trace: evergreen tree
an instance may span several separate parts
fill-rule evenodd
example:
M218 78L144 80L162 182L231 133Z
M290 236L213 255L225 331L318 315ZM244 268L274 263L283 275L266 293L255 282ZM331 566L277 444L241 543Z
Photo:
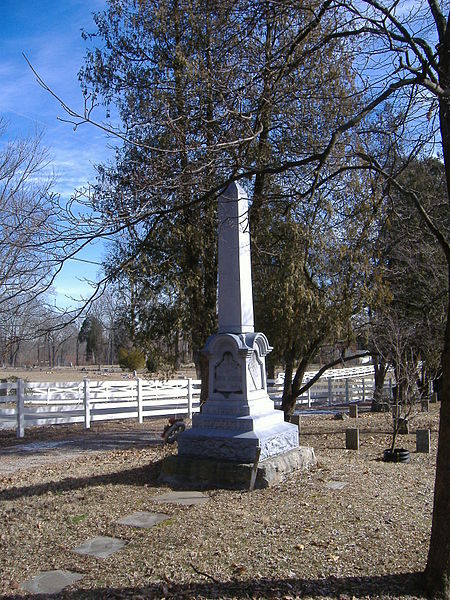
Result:
M83 322L80 331L78 335L78 339L80 343L86 342L86 361L95 363L95 362L100 360L100 358L103 346L103 327L99 319L94 316L87 316Z

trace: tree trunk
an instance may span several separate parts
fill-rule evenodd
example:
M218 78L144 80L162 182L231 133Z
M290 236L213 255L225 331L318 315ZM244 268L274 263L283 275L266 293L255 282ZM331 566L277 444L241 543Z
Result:
M437 598L450 599L450 486L449 482L450 464L450 319L447 320L444 349L442 357L442 392L440 414L439 437L436 472L432 528L430 545L425 574L427 586L431 593Z
M449 296L444 347L442 358L441 397L441 404L434 500L432 528L429 552L425 573L425 578L429 591L437 598L450 599L450 484L449 480L450 468L450 323L449 319L450 307L450 294ZM441 98L439 106L439 113L444 163L446 172L448 197L446 202L450 202L450 108L447 98ZM450 27L448 21L445 33L439 46L440 83L446 88L450 81ZM443 248L446 256L448 268L448 280L450 284L450 255L448 243Z
M372 402L371 407L371 412L376 412L380 410L380 407L383 401L383 391L385 378L387 370L385 358L373 355L374 371L374 390Z
M200 407L207 401L209 393L209 362L207 357L202 351L196 350L194 352L194 362L196 370L197 378L201 379L200 403Z
M289 422L294 412L296 403L296 398L293 398L292 389L293 370L294 364L294 358L291 356L289 356L286 361L285 368L285 375L283 391L282 402L282 409L284 413L284 417L285 421Z

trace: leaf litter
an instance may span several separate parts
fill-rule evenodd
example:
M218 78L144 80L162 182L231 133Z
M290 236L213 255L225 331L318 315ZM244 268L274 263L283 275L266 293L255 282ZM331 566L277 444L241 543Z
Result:
M57 595L61 600L79 598L190 598L194 599L333 598L342 600L398 598L412 600L424 598L419 582L426 561L431 521L439 407L435 404L429 413L418 415L414 426L431 429L432 449L431 454L415 454L415 433L402 436L402 445L412 451L410 464L382 463L382 451L389 446L389 424L384 415L361 413L357 421L361 442L360 451L345 450L345 423L323 415L301 418L301 444L314 447L318 463L313 471L294 473L278 486L249 493L245 491L209 490L211 502L200 506L163 505L169 519L148 530L117 524L118 519L137 511L158 512L162 507L153 500L167 490L156 481L162 459L177 448L159 445L81 454L70 460L21 468L0 478L0 538L1 572L0 593L3 598L27 598L19 584L42 571L57 569L81 573L84 577ZM128 541L126 548L104 560L75 554L72 549L96 535L114 537ZM69 439L75 429L61 427L33 429L29 439ZM326 487L333 480L347 484L341 489ZM163 428L162 421L151 423L155 433ZM127 432L134 424L126 423L120 426ZM105 423L96 433L112 428Z

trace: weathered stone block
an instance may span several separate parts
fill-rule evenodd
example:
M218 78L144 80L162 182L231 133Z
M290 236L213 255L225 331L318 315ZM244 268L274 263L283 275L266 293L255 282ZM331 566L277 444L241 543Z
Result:
M421 408L422 412L429 412L429 400L427 399L425 399L421 401Z
M416 452L421 453L430 453L430 429L424 429L422 430L416 430Z
M355 404L349 406L349 414L350 418L358 418L358 406Z
M404 435L409 434L409 422L407 418L398 418L396 426L398 427L398 433Z
M357 428L347 428L346 431L346 448L349 449L355 450L359 450L359 429Z
M166 458L163 463L159 481L174 487L181 487L185 489L208 489L213 488L236 489L248 489L250 484L253 465L251 462L247 464L208 458L191 457L182 455L173 455ZM300 447L283 454L269 458L259 463L256 478L255 488L263 488L270 487L279 483L291 473L298 470L305 470L317 464L313 448Z

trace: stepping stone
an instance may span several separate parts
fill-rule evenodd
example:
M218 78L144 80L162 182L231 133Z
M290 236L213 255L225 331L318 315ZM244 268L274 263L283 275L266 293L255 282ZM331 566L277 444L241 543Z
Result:
M66 587L83 578L84 577L80 574L68 571L58 570L51 571L41 572L35 576L27 580L20 585L22 589L28 592L36 594L52 594L60 592Z
M169 519L169 515L163 513L141 512L135 512L117 521L118 524L125 525L142 528L150 528L159 523Z
M204 504L209 501L209 497L201 492L197 491L173 491L153 498L154 501L158 503L173 503L181 505L195 505Z
M86 541L75 549L74 552L85 555L90 555L99 558L106 558L123 548L128 543L123 540L115 538L101 536L99 537L93 538Z
M327 483L326 486L329 489L338 490L342 490L347 484L346 482L336 481L331 481Z

